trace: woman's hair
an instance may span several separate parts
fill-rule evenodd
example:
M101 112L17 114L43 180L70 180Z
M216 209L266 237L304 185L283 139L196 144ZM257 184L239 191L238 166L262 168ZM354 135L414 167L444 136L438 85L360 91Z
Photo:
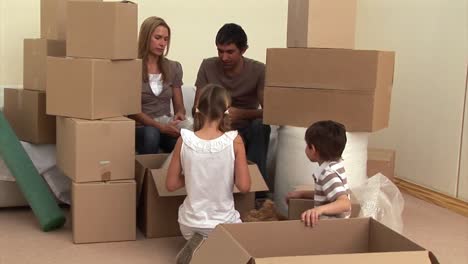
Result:
M229 107L231 103L231 99L229 94L227 90L221 86L213 84L209 84L202 88L201 92L195 112L194 121L194 131L198 131L204 126L205 122L210 121L220 120L218 129L223 132L226 132L230 130L230 127L228 115L226 112Z
M168 29L169 37L167 45L165 54L159 57L157 64L161 72L161 80L164 82L170 74L169 70L170 71L167 59L165 57L169 53L171 34L170 28L166 22L160 17L153 16L145 19L141 25L139 34L138 45L138 58L142 59L142 79L143 83L148 82L148 71L147 66L148 58L150 54L151 41L151 37L154 31L158 26L162 26Z

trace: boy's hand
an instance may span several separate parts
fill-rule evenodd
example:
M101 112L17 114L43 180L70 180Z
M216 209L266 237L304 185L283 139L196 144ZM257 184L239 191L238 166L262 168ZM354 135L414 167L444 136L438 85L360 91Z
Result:
M290 191L292 192L288 192L287 196L285 198L286 203L289 204L289 200L292 199L298 199L303 197L303 195L301 191Z
M316 208L313 208L306 211L301 215L301 219L305 224L307 226L311 227L315 227L318 223L320 217L323 213L320 206Z

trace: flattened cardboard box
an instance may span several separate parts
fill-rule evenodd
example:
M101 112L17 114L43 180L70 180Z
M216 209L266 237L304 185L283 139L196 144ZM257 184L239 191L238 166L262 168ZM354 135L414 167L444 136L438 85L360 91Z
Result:
M367 173L368 177L371 177L378 173L381 173L388 178L393 181L395 177L395 159L396 154L394 150L369 148L368 150L367 169Z
M41 39L24 39L23 75L23 88L30 90L46 91L46 84L47 56L62 57L66 55L66 45L64 41Z
M136 184L134 180L129 181L117 181L86 183L72 183L72 219L73 239L74 243L85 243L104 242L136 240Z
M94 121L70 118L57 117L57 166L71 179L76 183L102 181L134 179L135 167L134 159L135 155L135 121L124 117L112 118Z
M186 195L185 188L172 192L168 192L165 185L167 170L161 168L169 154L151 154L149 155L136 155L136 170L137 192L139 204L138 209L138 225L140 229L148 238L164 237L181 236L178 221L178 208L183 202ZM249 167L251 179L251 188L250 192L245 194L239 193L238 189L234 188L235 207L242 216L254 208L255 204L255 192L269 190L256 165L252 163Z
M390 52L335 49L308 49L296 48L294 49L268 49L267 56L266 85L264 99L264 122L268 124L307 127L314 122L328 119L337 121L344 124L348 131L370 132L379 130L388 126L393 79L394 53Z
M15 133L20 140L36 144L54 144L56 141L56 121L54 116L50 116L46 114L46 96L45 92L16 89L12 89L4 88L4 113L6 118L12 127Z
M195 253L190 263L195 264L218 263L239 264L254 263L258 264L289 263L293 264L318 263L329 263L333 264L346 263L393 263L438 264L437 258L432 253L382 224L370 218L353 218L349 219L333 219L323 220L314 228L307 227L300 221L259 222L255 223L231 224L218 225L208 238Z
M51 40L66 40L66 27L67 13L66 7L68 2L73 0L41 0L40 7L40 24L41 38ZM100 1L98 0L79 0L82 1Z
M96 59L86 59L60 58L48 57L47 88L47 113L53 115L89 119L93 120L112 117L124 116L141 112L141 60L124 60L116 61Z
M78 57L116 59L137 59L137 35L138 25L137 4L130 2L74 2L69 2L67 8L68 15L67 26L67 56Z
M298 47L344 48L353 49L355 40L356 12L356 0L289 0L288 7L287 44L287 48Z

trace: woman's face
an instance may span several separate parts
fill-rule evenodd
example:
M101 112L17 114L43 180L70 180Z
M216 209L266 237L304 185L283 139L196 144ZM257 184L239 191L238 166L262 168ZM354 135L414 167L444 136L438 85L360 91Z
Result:
M150 52L154 55L157 56L162 56L164 53L168 43L169 39L169 33L168 29L164 26L159 26L157 27L156 27L151 36Z

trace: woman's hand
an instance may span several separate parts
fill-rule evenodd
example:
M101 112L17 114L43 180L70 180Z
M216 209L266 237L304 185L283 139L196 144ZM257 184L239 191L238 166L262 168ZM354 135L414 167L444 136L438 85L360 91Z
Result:
M178 121L176 120L181 121L186 120L186 115L183 113L179 112L175 114L173 118L174 121Z
M180 136L180 129L176 126L180 121L181 120L176 120L167 124L161 125L160 129L161 133L166 134L172 137L176 138Z

